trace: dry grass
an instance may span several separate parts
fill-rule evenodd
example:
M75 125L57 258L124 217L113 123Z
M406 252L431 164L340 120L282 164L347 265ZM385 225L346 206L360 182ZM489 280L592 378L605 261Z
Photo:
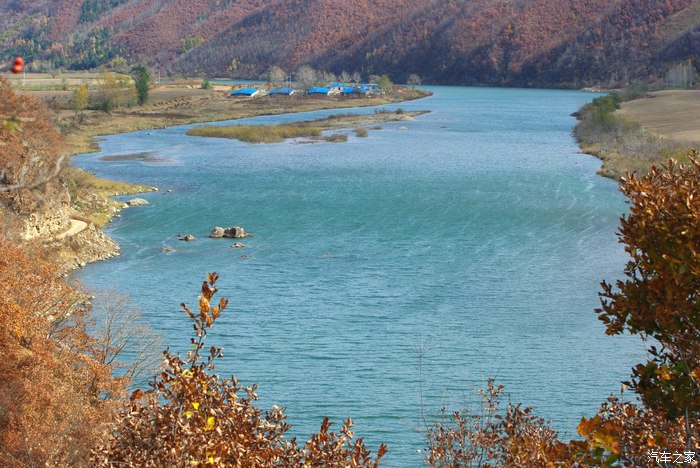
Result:
M187 131L187 135L208 137L231 138L250 143L268 143L281 142L289 138L307 138L332 142L343 142L348 140L347 134L334 134L321 137L322 131L350 128L382 122L401 121L413 120L414 117L426 113L426 111L415 111L398 113L394 112L381 111L370 114L359 114L343 113L316 120L303 121L292 124L245 126L207 126L195 127ZM360 137L366 137L368 132L365 128L356 128L355 133Z
M684 140L696 142L700 142L700 121L698 117L700 113L700 90L668 90L649 93L647 97L623 103L620 114L631 120L638 122L647 130L675 140Z
M307 125L287 124L283 125L234 126L207 126L195 127L187 131L187 135L211 137L237 139L244 142L251 143L268 143L281 142L289 138L318 137L322 134L319 128Z

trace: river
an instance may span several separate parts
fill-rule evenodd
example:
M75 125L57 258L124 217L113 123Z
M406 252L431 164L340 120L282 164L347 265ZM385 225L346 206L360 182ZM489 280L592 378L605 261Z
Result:
M621 278L626 256L614 233L626 205L614 181L595 175L600 161L580 153L570 132L575 120L569 115L595 96L577 91L433 87L434 97L385 107L432 111L414 121L387 124L361 139L351 132L347 143L281 144L252 145L232 140L186 136L187 126L104 137L100 152L74 158L76 164L103 177L158 186L161 191L144 195L151 205L126 209L105 231L122 245L122 256L86 266L74 276L91 289L111 288L131 296L151 325L174 351L187 349L192 326L178 308L183 301L195 306L198 289L206 272L218 271L220 295L230 298L230 307L215 325L208 342L225 348L216 371L224 375L234 374L245 384L259 383L260 406L286 405L293 435L301 437L317 430L325 415L339 423L349 415L373 451L381 441L389 445L386 467L421 466L424 444L420 414L421 400L428 418L444 405L454 408L472 403L489 375L505 386L513 401L523 401L570 438L582 416L590 417L608 394L616 392L644 351L638 338L606 336L593 311L598 304L599 281ZM242 240L246 248L231 248L232 240L206 238L212 227L242 225L255 236ZM273 123L322 117L339 111L318 112L247 119L248 123ZM147 158L101 158L150 152ZM192 233L198 241L178 242L177 235Z

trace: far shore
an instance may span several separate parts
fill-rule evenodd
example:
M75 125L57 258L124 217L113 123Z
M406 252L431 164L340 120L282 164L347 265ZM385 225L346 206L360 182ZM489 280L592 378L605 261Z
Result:
M72 90L38 89L28 80L24 87L18 88L17 92L39 97L50 107L56 127L60 129L66 140L68 154L76 154L97 151L99 147L95 138L100 136L189 124L241 119L266 115L275 115L329 109L340 109L389 105L430 96L430 92L397 85L387 94L374 94L363 97L311 97L301 93L290 96L263 96L251 98L235 98L229 96L230 86L216 86L212 89L201 89L201 81L189 81L159 84L150 90L148 103L143 106L119 107L109 112L98 110L84 110L78 111L71 109ZM95 99L99 99L99 91L95 91Z
M690 150L700 148L700 120L696 119L700 112L700 90L677 90L650 91L636 98L622 102L620 108L611 114L608 119L597 123L598 129L584 141L579 137L579 144L583 152L599 158L604 162L598 174L618 180L633 172L639 174L645 173L653 166L660 166L668 163L669 159L674 159L682 163L687 163ZM582 122L574 130L575 135Z

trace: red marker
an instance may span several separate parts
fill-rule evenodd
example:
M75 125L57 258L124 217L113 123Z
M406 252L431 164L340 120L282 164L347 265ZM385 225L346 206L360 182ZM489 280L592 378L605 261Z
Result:
M14 65L11 70L13 74L18 74L22 72L24 67L25 62L24 62L23 58L18 56L15 59Z

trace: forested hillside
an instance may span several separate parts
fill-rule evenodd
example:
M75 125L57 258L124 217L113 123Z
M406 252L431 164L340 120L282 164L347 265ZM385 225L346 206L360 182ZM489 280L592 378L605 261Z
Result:
M0 3L0 59L23 54L36 69L91 68L111 63L119 65L143 62L166 73L258 78L275 65L291 74L303 64L336 73L387 74L399 82L414 72L430 83L507 85L520 86L574 86L618 84L639 78L660 77L674 64L690 59L695 60L700 33L700 0L432 0L414 3L403 0L189 0L12 0Z

